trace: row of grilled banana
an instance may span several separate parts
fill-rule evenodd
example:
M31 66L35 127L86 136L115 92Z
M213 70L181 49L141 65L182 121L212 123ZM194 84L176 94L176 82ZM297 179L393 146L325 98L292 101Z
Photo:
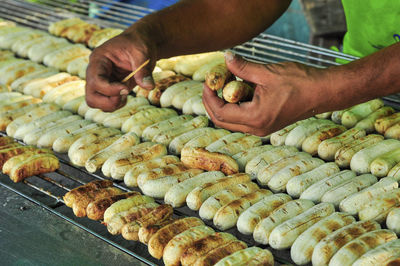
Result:
M31 176L56 171L59 167L59 161L56 156L54 156L50 150L44 149L39 149L33 146L24 146L14 141L14 139L9 137L0 137L0 168L3 173L8 175L13 182L20 182L26 178Z
M101 180L92 182L69 191L63 198L67 206L72 207L75 214L80 217L87 215L90 219L103 221L112 235L121 234L127 240L139 241L148 245L149 254L158 259L163 258L165 265L227 265L249 263L253 265L273 265L274 261L272 255L269 251L254 247L248 249L246 244L227 233L218 233L195 217L177 218L172 217L173 209L171 205L165 204L160 205L154 202L153 198L141 195L137 192L130 192L124 193L120 190L112 186L112 182L107 180Z

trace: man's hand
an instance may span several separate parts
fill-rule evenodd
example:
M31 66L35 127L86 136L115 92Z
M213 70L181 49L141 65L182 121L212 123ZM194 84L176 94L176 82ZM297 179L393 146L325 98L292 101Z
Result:
M322 94L324 87L328 80L324 74L324 70L308 67L304 65L295 63L268 64L264 65L249 62L229 52L226 55L226 62L229 70L238 77L256 84L255 92L252 101L235 104L226 103L223 99L219 98L214 91L205 86L203 96L203 102L208 113L216 126L235 131L240 131L260 136L265 136L284 127L289 124L316 114L318 105L323 104L322 99L324 95Z
M126 102L126 97L136 84L147 89L152 89L154 85L151 74L155 64L155 49L150 41L148 41L145 35L128 29L127 31L105 43L94 50L90 57L90 62L87 69L86 100L88 105L93 108L98 108L108 112L113 111L123 106ZM130 80L123 84L121 81L130 73L148 59L150 59L150 63L145 67L134 75ZM150 55L149 51L153 52Z

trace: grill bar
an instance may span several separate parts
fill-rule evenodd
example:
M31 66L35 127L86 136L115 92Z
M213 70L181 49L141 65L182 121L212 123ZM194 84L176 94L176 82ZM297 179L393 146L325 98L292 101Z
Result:
M23 182L30 187L36 189L36 190L41 192L54 199L58 202L60 202L64 204L64 202L61 197L54 195L50 192L45 189L30 182L29 180L25 179Z

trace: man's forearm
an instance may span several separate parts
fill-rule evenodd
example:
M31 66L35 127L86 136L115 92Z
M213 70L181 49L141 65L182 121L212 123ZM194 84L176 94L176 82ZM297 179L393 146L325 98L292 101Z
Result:
M203 52L227 48L245 42L263 31L275 21L287 8L292 0L254 0L250 1L236 0L225 1L223 0L183 0L172 6L160 11L145 17L132 26L128 31L145 31L151 40L156 42L157 52L158 59L177 55Z
M323 71L322 75L325 81L322 81L322 86L313 90L315 93L313 97L315 101L316 108L316 112L322 112L343 109L359 103L367 101L376 98L400 92L400 42L368 56L345 65L329 68Z

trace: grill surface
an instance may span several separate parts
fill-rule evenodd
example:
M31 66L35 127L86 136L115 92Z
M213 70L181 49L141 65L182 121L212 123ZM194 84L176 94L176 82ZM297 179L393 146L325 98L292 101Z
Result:
M147 264L152 265L159 265L163 262L150 257L145 245L138 242L124 240L121 236L113 236L107 232L106 227L95 221L75 217L71 209L65 206L61 197L68 191L76 187L96 179L107 179L100 173L89 174L85 169L74 166L70 163L67 154L57 154L61 164L60 169L55 172L28 178L21 184L15 184L6 175L0 174L0 184L28 199L54 214ZM41 0L42 4L30 3L20 0L2 0L0 4L0 17L27 26L38 29L47 30L49 23L63 19L78 16L87 21L105 27L125 28L143 16L152 12L153 10L125 3L112 3L107 0L99 0L93 1L83 0L73 3L61 0ZM358 58L327 49L266 34L261 34L250 41L232 48L236 53L256 62L269 63L275 63L281 61L293 61L317 67L324 67L338 65L334 60L338 58L351 61ZM289 252L272 250L276 261L283 263L291 263ZM175 216L192 216L199 217L197 212L190 210L187 206L173 210ZM242 235L235 228L228 231L251 246L256 245L251 236ZM125 191L132 191L122 183L114 181L115 186ZM400 103L400 97L391 97L386 99L391 103L395 102ZM216 229L210 220L206 224ZM157 203L163 203L160 199Z

